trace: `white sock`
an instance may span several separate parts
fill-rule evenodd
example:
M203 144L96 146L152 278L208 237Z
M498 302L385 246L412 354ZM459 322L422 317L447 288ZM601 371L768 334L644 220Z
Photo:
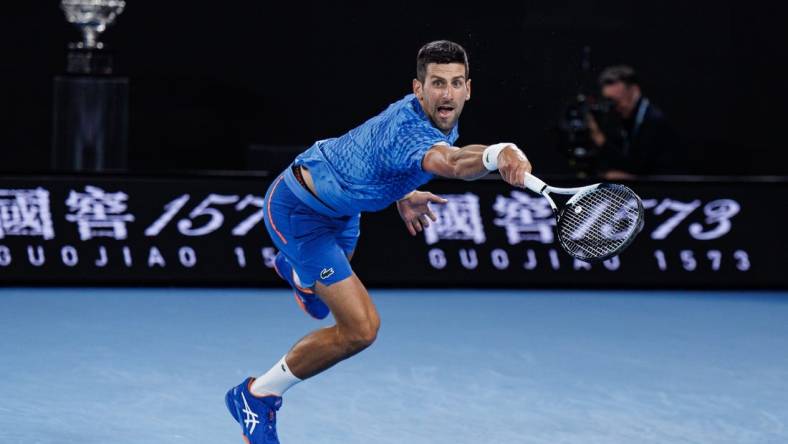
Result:
M258 378L252 383L250 391L257 396L261 396L272 395L281 396L291 387L301 381L298 377L294 376L290 370L286 362L286 355L267 372Z

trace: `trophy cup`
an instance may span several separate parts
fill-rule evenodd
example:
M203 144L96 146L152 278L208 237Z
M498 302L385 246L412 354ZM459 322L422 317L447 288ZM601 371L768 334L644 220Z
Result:
M61 9L65 12L66 20L80 28L83 38L81 42L67 44L66 73L54 77L53 100L53 146L52 167L57 170L76 171L100 171L125 169L127 161L128 113L128 77L118 75L113 58L113 52L105 48L99 37L124 9L125 0L61 0Z
M83 41L71 44L71 48L99 49L103 49L103 43L98 40L98 36L105 31L107 26L113 23L116 17L122 13L125 6L125 1L121 0L61 0L61 8L65 13L67 21L79 27L83 34Z

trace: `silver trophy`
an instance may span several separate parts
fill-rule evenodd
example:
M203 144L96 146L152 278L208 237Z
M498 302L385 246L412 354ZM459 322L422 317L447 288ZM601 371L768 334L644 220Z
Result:
M76 25L80 28L83 34L83 41L70 45L73 47L81 49L103 49L103 44L98 39L99 34L105 31L106 27L114 22L116 17L121 14L125 6L125 1L121 0L61 0L61 7L65 13L67 21Z

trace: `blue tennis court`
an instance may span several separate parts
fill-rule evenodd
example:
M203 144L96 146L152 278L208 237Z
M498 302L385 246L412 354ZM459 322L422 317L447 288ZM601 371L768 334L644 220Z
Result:
M368 351L288 391L278 420L282 443L783 443L788 440L788 293L682 292L375 290L371 292L383 319L379 339ZM1 443L242 443L240 428L225 411L223 393L244 378L267 370L300 336L328 322L312 321L297 308L289 291L225 289L54 289L10 288L0 290L0 431Z

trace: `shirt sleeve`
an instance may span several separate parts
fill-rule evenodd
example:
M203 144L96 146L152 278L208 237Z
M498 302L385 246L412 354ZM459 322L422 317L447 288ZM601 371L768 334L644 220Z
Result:
M433 127L421 124L405 125L400 128L394 141L395 147L400 156L402 162L408 171L417 169L423 172L422 165L422 161L427 151L434 146L440 144L449 145L446 138L440 131Z

